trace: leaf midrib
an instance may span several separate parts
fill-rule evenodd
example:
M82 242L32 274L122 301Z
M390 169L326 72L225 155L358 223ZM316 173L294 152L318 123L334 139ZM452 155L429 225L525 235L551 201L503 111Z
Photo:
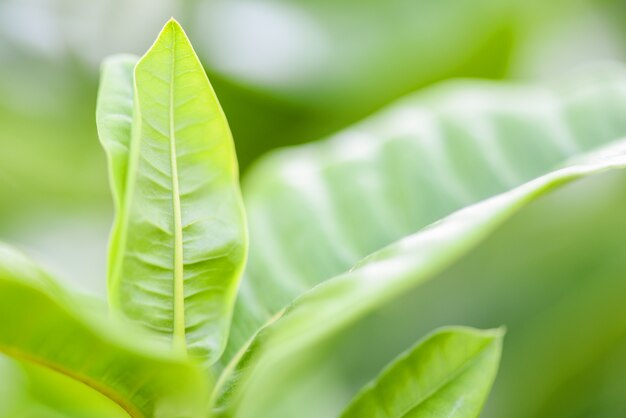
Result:
M169 103L169 125L170 159L172 183L172 199L174 231L174 303L173 343L174 349L182 352L186 352L185 318L184 305L184 288L183 277L184 273L183 256L182 223L181 206L177 162L176 140L174 110L174 88L176 64L176 32L172 30L171 53L170 92Z
M418 407L434 397L442 390L456 380L486 355L487 351L496 340L492 339L487 341L475 352L473 356L467 358L453 371L447 374L447 376L439 382L430 391L426 392L422 398L406 408L407 409L400 414L400 418L406 417Z

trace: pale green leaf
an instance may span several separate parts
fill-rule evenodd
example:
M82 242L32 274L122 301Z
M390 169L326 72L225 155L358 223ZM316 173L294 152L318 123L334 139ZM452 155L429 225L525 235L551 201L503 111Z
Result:
M381 418L439 418L474 418L478 416L486 399L496 374L500 357L501 348L502 330L481 331L469 328L453 327L439 330L426 337L396 359L373 381L368 384L355 398L341 415L342 418L360 417Z
M201 368L183 357L172 355L170 349L143 331L119 322L110 323L98 309L50 284L52 280L31 262L3 244L0 248L0 318L0 352L26 363L62 374L95 390L134 417L198 417L206 413L206 394L209 386Z
M238 171L234 147L228 124L201 65L181 27L172 19L165 26L155 43L135 67L132 133L125 185L116 187L117 179L124 178L123 163L112 168L114 188L121 187L124 194L112 236L109 286L112 305L127 316L170 339L176 349L213 362L219 357L226 343L234 298L247 250L247 233L238 182ZM101 121L111 120L111 113L129 111L103 98L101 102ZM128 77L127 66L117 67L121 75L111 83L121 83L127 101ZM123 143L127 125L118 128L116 142ZM102 92L111 91L104 86Z
M301 293L354 264L360 257L463 207L514 187L565 163L571 157L626 136L626 71L619 65L593 67L548 86L519 86L488 82L452 82L412 97L326 141L272 154L250 172L245 190L252 235L251 258L236 310L229 356L270 317ZM300 311L297 304L288 309L312 315L299 325L306 335L299 335L295 322L276 332L293 338L270 344L272 332L261 332L240 360L230 365L233 374L221 380L218 410L246 417L255 408L289 417L301 404L316 405L307 411L311 417L336 414L356 390L408 343L406 338L419 336L438 326L454 323L482 327L508 325L513 346L506 348L501 380L486 416L528 416L553 404L549 395L563 390L563 403L573 405L582 399L562 385L575 373L590 369L618 343L615 339L626 327L618 300L607 296L623 293L612 258L620 249L610 230L623 231L621 218L611 219L603 205L618 205L610 214L618 214L621 200L607 198L608 189L592 187L606 194L579 198L593 207L568 199L529 224L518 227L516 234L460 264L450 279L443 272L482 243L482 238L459 252L455 238L445 239L451 245L430 261L430 268L444 258L450 263L423 274L428 278L437 276L436 282L410 293L397 303L389 304L384 289L372 292L371 300L347 285L345 295L350 300L327 316L322 312L342 298L337 291L319 297L326 284L314 289L320 303ZM306 339L322 323L332 328L346 316L353 318L340 329L364 329L320 337L315 344L286 348L293 340ZM253 389L242 389L261 347L272 347L262 354ZM389 278L398 273L381 267L379 279L392 289L398 282ZM533 226L551 231L536 236L534 243L521 239ZM364 317L373 310L387 316L376 327ZM609 273L588 275L595 263L610 265ZM432 244L414 250L420 259L431 256ZM606 326L577 328L576 323L601 321ZM562 302L559 297L574 287L578 296ZM238 390L245 403L241 410L232 406ZM594 288L577 289L585 280ZM578 223L564 213L578 213ZM394 294L393 299L408 292L409 287ZM263 398L253 394L263 386ZM599 389L586 385L588 394ZM316 348L333 354L315 354ZM298 383L302 375L308 386ZM592 308L596 302L605 309Z
M347 269L366 255L463 207L515 187L563 164L571 157L626 136L626 70L620 64L589 67L546 86L516 85L512 83L477 81L452 81L408 97L360 123L323 141L270 154L248 173L243 184L251 235L250 259L237 303L228 356L232 356L263 322L311 287Z
M331 343L341 338L341 333L375 310L389 303L424 282L438 275L491 236L519 211L538 199L575 180L595 174L626 167L626 142L621 141L608 148L580 159L574 164L533 180L509 191L458 211L421 231L377 252L363 260L349 272L323 283L296 299L280 318L259 332L246 349L227 370L228 375L222 378L215 396L215 410L227 416L249 417L267 414L274 417L286 417L294 413L289 394L294 393L299 396L306 391L300 402L325 402L319 395L330 394L322 389L320 393L304 388L300 382L311 383L322 358L326 358L325 353L332 351ZM310 409L299 416L316 416L316 409ZM462 298L471 298L471 294L463 294ZM330 412L337 406L330 406Z
M16 361L0 354L0 381L9 383L0 388L0 418L34 418L43 417L50 418L54 417L73 418L128 418L128 413L122 408L103 395L86 385L63 374L34 364Z
M138 58L131 55L118 55L106 59L102 65L96 115L99 138L107 154L109 167L109 173L113 197L117 211L121 211L128 171L128 157L131 138L133 103L134 91L133 86L134 82L133 73Z

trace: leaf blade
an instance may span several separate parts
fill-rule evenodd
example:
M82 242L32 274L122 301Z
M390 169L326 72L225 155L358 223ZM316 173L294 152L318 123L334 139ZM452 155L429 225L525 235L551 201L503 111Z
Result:
M232 356L263 323L297 296L321 282L344 271L370 253L422 228L467 205L503 192L563 165L571 157L626 136L626 123L622 115L626 110L626 71L622 65L606 65L583 70L551 84L538 86L486 81L450 81L407 97L368 119L322 141L295 148L275 151L254 166L243 181L251 234L250 258L237 303L228 355Z
M451 327L433 332L397 358L382 371L380 375L360 392L341 415L342 418L369 416L394 418L407 417L477 417L485 401L495 377L500 356L503 332L499 330L482 331L461 327Z
M216 361L225 347L235 293L247 253L247 236L245 216L238 184L238 171L233 142L225 117L199 61L187 37L178 23L171 19L165 26L153 46L138 62L134 71L134 117L124 206L118 214L111 247L110 292L112 303L128 317L171 339L174 348L211 362Z
M203 371L193 363L179 356L172 355L162 342L122 323L110 324L98 309L65 292L59 287L52 287L47 283L53 281L48 277L42 282L45 273L23 256L6 245L0 245L0 316L11 319L0 321L0 351L18 360L40 366L65 375L94 389L117 404L131 415L140 417L157 416L165 417L177 410L184 416L193 417L206 411L205 395L208 385Z
M574 181L597 174L626 168L626 139L611 146L581 158L571 165L531 181L514 189L458 211L436 223L365 258L348 272L322 283L296 299L276 321L261 329L228 369L229 376L222 378L215 391L213 409L220 413L248 417L261 413L276 413L278 417L282 408L293 413L283 396L287 391L294 390L297 382L291 379L300 369L313 374L316 366L316 350L322 352L338 339L341 332L369 314L440 273L489 237L513 216L532 202ZM266 388L260 397L261 388Z

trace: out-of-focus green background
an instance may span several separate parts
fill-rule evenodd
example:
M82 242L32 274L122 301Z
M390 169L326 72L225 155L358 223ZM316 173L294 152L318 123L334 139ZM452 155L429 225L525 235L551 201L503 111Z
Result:
M104 290L106 240L112 214L104 156L97 141L94 118L99 64L109 53L130 52L140 54L145 51L166 19L173 15L182 22L206 67L233 129L242 172L262 153L272 148L316 140L358 121L393 100L440 80L459 77L537 79L550 78L586 61L621 59L626 55L626 3L620 0L554 1L528 0L327 0L310 1L298 0L121 0L99 1L73 0L1 0L0 5L0 236L22 247L83 290L100 293Z

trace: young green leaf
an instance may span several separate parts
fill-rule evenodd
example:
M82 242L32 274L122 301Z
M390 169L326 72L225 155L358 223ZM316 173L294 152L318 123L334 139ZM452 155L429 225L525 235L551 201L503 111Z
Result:
M208 385L203 371L184 357L174 355L159 341L121 323L111 324L92 305L64 292L57 286L50 285L53 281L31 262L17 252L6 246L0 244L0 319L0 352L24 362L47 368L89 386L117 404L133 417L168 417L175 416L195 418L206 413L206 393Z
M171 339L174 349L214 362L219 357L226 343L235 293L247 253L247 233L238 182L238 171L233 142L227 122L203 69L184 32L177 22L170 20L165 26L153 46L138 62L134 70L134 92L132 134L127 164L123 161L125 153L111 151L127 141L128 119L125 115L116 119L124 123L115 126L116 132L104 125L100 130L112 161L121 160L112 166L113 189L123 194L112 237L110 252L109 288L112 305L130 318ZM109 77L101 89L100 123L115 119L115 114L128 115L129 61L109 64ZM114 102L115 97L124 98L120 104Z
M474 418L478 416L486 399L496 374L500 357L503 331L499 330L481 331L469 328L453 327L439 330L420 341L411 349L401 355L395 360L373 381L360 392L342 414L341 418L358 418L362 417L381 418Z
M96 118L99 138L108 158L110 180L116 211L121 213L128 169L128 157L131 138L134 90L134 83L133 72L138 58L132 55L118 55L106 59L102 65L96 112Z

